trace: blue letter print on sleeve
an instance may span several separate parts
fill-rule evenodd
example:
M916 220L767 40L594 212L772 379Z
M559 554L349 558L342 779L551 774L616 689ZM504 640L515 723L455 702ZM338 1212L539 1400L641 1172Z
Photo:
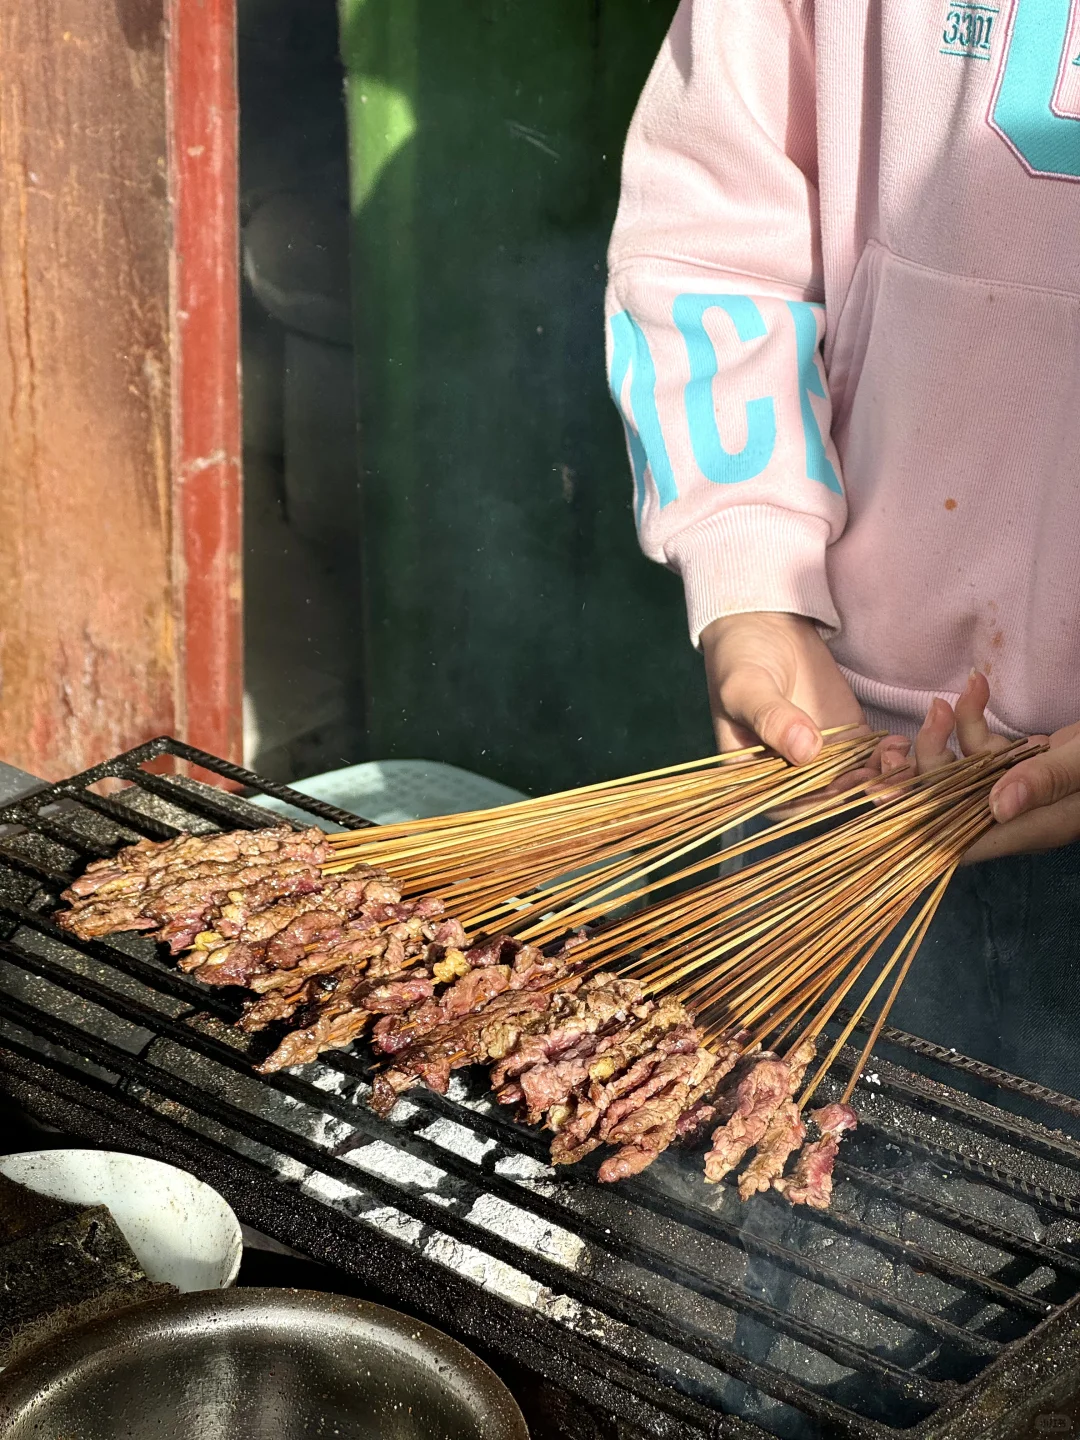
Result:
M1015 11L1008 49L990 122L1034 174L1051 178L1080 179L1080 119L1054 113L1052 106L1070 23L1072 0L1020 0Z
M753 399L746 403L747 439L742 450L734 454L726 450L720 437L714 408L712 386L719 369L714 347L702 321L706 311L715 308L725 311L735 326L736 334L743 343L766 336L767 331L759 309L749 297L711 294L682 294L674 301L672 319L684 338L691 376L685 388L685 407L692 449L701 472L713 483L733 484L754 478L768 466L776 444L776 424L772 398Z
M811 394L823 399L827 396L818 369L818 343L816 310L821 308L805 302L787 302L795 324L799 373L800 401L806 448L806 472L808 478L823 484L834 493L843 494L842 488L834 469L826 454L819 425L810 401Z
M633 318L624 310L612 316L613 353L611 366L610 389L623 419L627 435L635 484L635 515L639 521L645 498L645 474L647 466L651 472L661 509L677 498L677 490L656 407L655 392L655 369L646 339ZM629 397L631 414L624 408L622 394L627 376L632 370Z

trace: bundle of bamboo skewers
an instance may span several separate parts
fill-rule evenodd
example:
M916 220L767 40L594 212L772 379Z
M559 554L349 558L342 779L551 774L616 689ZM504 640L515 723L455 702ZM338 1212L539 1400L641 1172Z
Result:
M838 1137L856 1122L848 1103L952 875L967 848L992 825L988 797L1000 773L1038 748L1020 741L1002 753L969 758L928 774L861 778L881 737L844 728L809 765L795 768L759 747L492 809L332 835L288 830L140 843L74 882L59 923L84 938L128 928L155 929L196 979L254 991L239 1023L248 1031L278 1025L278 1046L259 1067L265 1074L351 1042L378 1016L373 1040L392 1063L376 1082L373 1104L387 1106L417 1078L445 1089L452 1068L527 1052L544 1060L504 1093L518 1100L532 1087L529 1113L557 1132L552 1158L572 1160L602 1142L622 1145L599 1178L636 1173L701 1113L723 1118L706 1161L706 1178L719 1179L758 1147L740 1182L741 1194L772 1186L809 1204L827 1204ZM783 1164L807 1134L801 1116L858 1025L870 1031L838 1101L810 1113L823 1132L785 1181ZM620 1065L628 1083L650 1061L655 1070L631 1096L621 1095ZM623 1116L636 1096L635 1122L663 1120L643 1135ZM734 830L767 820L751 837L721 846ZM593 1038L564 1052L557 1043L587 1034Z
M494 809L329 836L341 870L360 862L384 868L407 895L436 892L468 930L503 931L533 945L549 945L579 926L587 933L574 952L574 975L602 969L641 979L648 994L676 996L696 1016L708 1041L739 1032L747 1054L759 1048L791 1054L807 1041L818 1041L852 993L860 996L852 1014L801 1092L804 1108L856 1028L869 1023L871 1031L842 1095L849 1100L963 853L992 826L988 794L1002 773L1039 748L1021 741L1001 753L968 758L923 776L886 779L812 802L824 787L867 761L882 735L832 739L812 764L797 769L757 748ZM720 838L748 822L803 801L800 812L717 854ZM700 880L719 865L790 838L796 843L721 878ZM641 907L617 919L605 918L636 903ZM799 842L800 831L824 830Z

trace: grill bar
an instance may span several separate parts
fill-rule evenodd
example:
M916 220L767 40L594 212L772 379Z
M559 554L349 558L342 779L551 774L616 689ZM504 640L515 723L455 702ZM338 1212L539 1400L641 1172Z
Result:
M696 1209L667 1197L657 1198L640 1181L628 1180L619 1186L639 1204L689 1227L729 1239L750 1251L824 1284L829 1284L876 1309L874 1288L841 1276L787 1248L755 1236L710 1210ZM852 1222L833 1209L816 1217L817 1222L877 1248L903 1264L938 1275L946 1282L982 1293L999 1305L1042 1318L1047 1308L1044 1302L954 1262L944 1260L919 1245L897 1239L860 1222ZM913 1196L919 1207L956 1229L961 1229L983 1242L1023 1255L1042 1265L1074 1274L1080 1272L1080 1257L1029 1241L1011 1231L990 1226L959 1211ZM501 1116L470 1109L469 1125L493 1139L522 1148L524 1131ZM459 1113L456 1107L427 1092L419 1092L415 1102L419 1107L448 1115ZM897 1309L895 1316L932 1331L935 1317L915 1306ZM912 1193L875 1176L867 1176L871 1185L904 1198ZM546 1145L538 1141L531 1152L541 1159L546 1153ZM784 1202L770 1194L761 1200L782 1207ZM980 1338L964 1332L969 1342L978 1347Z
M862 1222L855 1222L835 1210L823 1213L822 1223L838 1232L872 1246L893 1258L918 1270L937 1275L944 1280L982 1293L989 1299L1008 1309L1018 1310L1042 1318L1048 1309L1045 1303L972 1270L942 1260L932 1252L916 1243L899 1239ZM784 1202L770 1194L766 1198L767 1203L776 1205Z
M1027 1258L1041 1265L1080 1276L1080 1256L1023 1237L1011 1231L965 1214L957 1209L925 1196L883 1176L874 1175L841 1159L836 1164L836 1177L889 1196L907 1207L920 1212L946 1226L964 1231L992 1246Z
M179 833L177 827L148 815L141 815L110 797L100 796L87 789L78 789L70 782L56 789L57 798L74 800L124 829L135 839L144 837L160 841L172 839ZM35 794L22 802L15 809L24 811L29 815L34 813L33 803L39 796ZM104 778L119 778L110 775Z
M914 1083L883 1073L879 1089L898 1096L925 1111L956 1116L972 1129L1014 1145L1034 1150L1052 1160L1075 1168L1080 1166L1080 1144L1063 1134L1045 1135L1022 1120L1002 1113L988 1114L985 1104L956 1093L940 1099ZM837 1074L850 1073L845 1057L841 1055L834 1069Z
M1048 1088L1034 1081L1011 1074L987 1063L887 1025L880 1031L880 1041L933 1061L939 1065L960 1071L997 1088L1031 1098L1080 1120L1080 1100ZM851 1012L840 1008L835 1018L842 1023L851 1019ZM862 1020L855 1029L866 1031L871 1027Z
M895 1143L902 1142L907 1149L984 1181L1004 1193L1030 1201L1040 1207L1071 1219L1080 1219L1080 1204L1066 1196L957 1151L908 1136L902 1136L885 1126L873 1125L873 1129L883 1137Z
M270 812L245 814L239 807L219 801L214 796L200 797L200 809L205 818L211 819L224 828L257 830L276 823L279 819ZM182 809L190 806L190 790L167 777L144 772L134 767L124 767L117 778L127 779L139 788Z
M645 1186L632 1180L622 1184L635 1203L702 1233L722 1238L809 1280L834 1289L852 1299L950 1343L986 1353L996 1353L1001 1345L974 1332L962 1330L861 1280L843 1276L787 1247L753 1234L711 1210L705 1211L652 1195ZM938 1259L913 1244L907 1245L882 1235L882 1241L891 1241L893 1257L916 1268L927 1268L932 1259L937 1265L941 1278L962 1288L980 1292L1002 1306L1042 1317L1047 1307L1007 1285L1000 1285L973 1271ZM482 1112L470 1111L469 1124L495 1140L520 1142L518 1128ZM438 1097L421 1094L415 1103L424 1110L450 1114L452 1107L437 1105ZM854 1238L871 1242L878 1233L852 1224L835 1226ZM539 1143L533 1152L542 1159L546 1147ZM835 1217L828 1211L820 1219L829 1224ZM414 1129L427 1122L422 1118L410 1122ZM582 1224L576 1212L572 1223Z
M50 1123L65 1126L78 1116L79 1132L101 1145L132 1149L172 1163L186 1164L216 1189L263 1234L301 1242L313 1257L356 1276L402 1307L425 1315L490 1350L500 1348L548 1379L577 1391L597 1408L667 1440L762 1440L763 1431L733 1416L720 1415L606 1351L588 1337L574 1343L570 1359L566 1337L554 1323L539 1315L521 1335L513 1307L448 1271L434 1272L394 1235L382 1235L374 1246L365 1231L358 1245L355 1222L268 1178L257 1164L210 1139L196 1137L173 1121L152 1111L133 1111L96 1080L57 1063L45 1067L23 1047L9 1050L0 1045L0 1081L5 1092ZM884 1440L878 1426L862 1425L837 1431L861 1440Z
M55 871L15 852L6 844L0 844L0 864L9 866L30 877L54 889L61 888L67 884L67 877L60 872Z

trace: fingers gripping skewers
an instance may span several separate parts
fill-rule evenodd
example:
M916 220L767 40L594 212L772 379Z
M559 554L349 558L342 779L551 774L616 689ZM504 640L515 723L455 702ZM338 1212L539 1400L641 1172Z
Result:
M1001 772L1029 752L1021 745L920 777L879 782L870 805L866 786L824 798L726 854L739 854L828 818L834 828L715 881L715 841L731 825L810 796L867 758L877 737L853 737L826 747L814 765L797 770L753 751L490 811L337 837L284 827L136 844L91 867L68 890L57 923L82 939L139 929L165 941L181 968L207 985L243 987L251 994L237 1023L249 1033L275 1027L262 1073L301 1064L366 1033L386 1064L374 1083L372 1105L387 1114L401 1092L420 1083L444 1092L455 1068L487 1064L497 1101L551 1132L551 1162L564 1166L600 1149L599 1179L606 1183L641 1172L670 1146L707 1143L706 1180L735 1177L742 1198L771 1189L798 1205L828 1206L839 1139L856 1124L849 1100L962 852L991 824L986 798ZM871 1030L839 1101L806 1111L858 1024ZM839 1035L824 1043L839 1008L853 992L862 996Z

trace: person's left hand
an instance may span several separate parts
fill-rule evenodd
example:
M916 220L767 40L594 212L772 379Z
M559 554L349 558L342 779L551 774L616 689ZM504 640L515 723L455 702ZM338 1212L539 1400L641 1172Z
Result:
M1025 852L1043 851L1080 840L1080 722L1060 729L1049 737L1033 736L1034 741L1048 742L1049 749L1016 765L998 780L991 793L990 802L996 825L965 854L964 865ZM1011 742L990 733L984 713L989 699L989 684L984 676L974 671L954 710L944 700L935 700L916 741L914 761L919 774L952 762L953 757L948 745L954 729L960 750L966 756L1003 751Z

